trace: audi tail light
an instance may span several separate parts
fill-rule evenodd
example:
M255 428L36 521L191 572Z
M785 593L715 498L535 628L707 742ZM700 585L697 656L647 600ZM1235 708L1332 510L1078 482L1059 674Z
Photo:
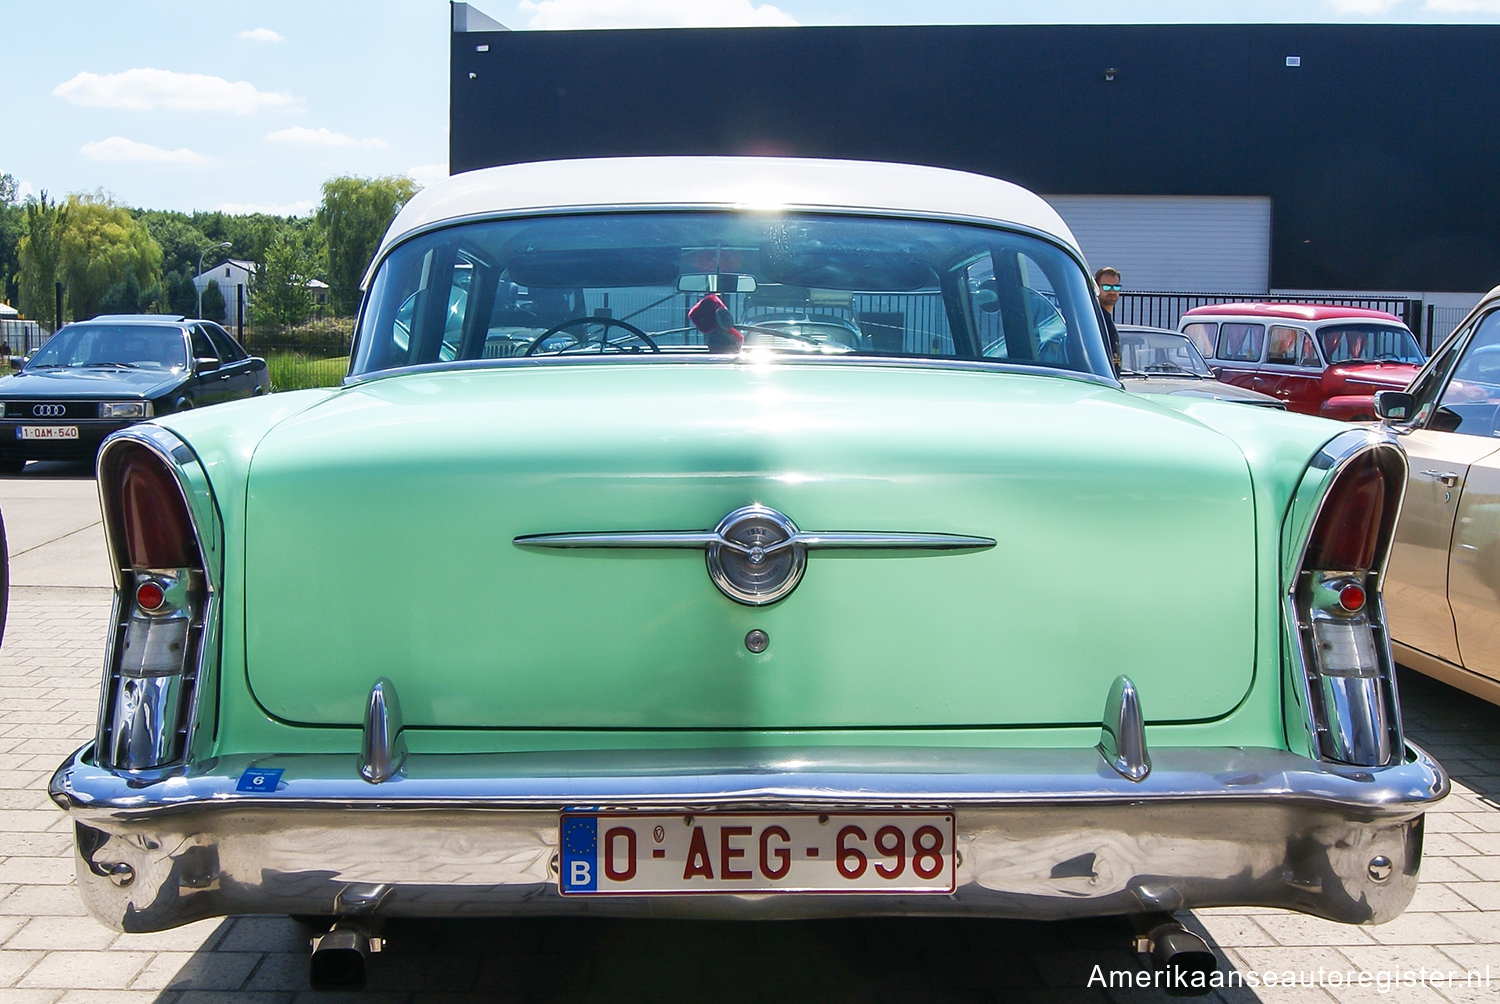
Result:
M1405 458L1396 446L1352 432L1344 443L1349 451L1336 466L1312 525L1290 596L1300 645L1306 686L1304 692L1318 754L1326 760L1359 766L1383 766L1402 754L1398 699L1380 595L1381 578L1392 542L1406 478Z
M104 766L137 771L169 765L183 758L202 642L207 591L203 555L181 482L165 457L143 443L127 439L111 442L100 457L99 480L117 582L114 629L100 715L96 756Z

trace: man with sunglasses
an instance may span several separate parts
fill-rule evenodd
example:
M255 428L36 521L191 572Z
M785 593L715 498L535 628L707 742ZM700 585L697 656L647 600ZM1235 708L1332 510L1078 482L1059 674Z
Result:
M1117 269L1110 267L1103 267L1095 271L1094 275L1099 301L1104 313L1105 328L1104 332L1113 368L1118 377L1121 366L1121 350L1120 337L1113 316L1113 311L1119 299L1122 289L1121 275Z

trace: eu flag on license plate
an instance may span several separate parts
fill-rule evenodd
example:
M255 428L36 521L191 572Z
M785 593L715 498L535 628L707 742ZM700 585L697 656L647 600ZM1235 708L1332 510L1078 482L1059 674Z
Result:
M560 854L561 892L566 893L597 892L597 818L593 816L564 816L561 825L561 847Z

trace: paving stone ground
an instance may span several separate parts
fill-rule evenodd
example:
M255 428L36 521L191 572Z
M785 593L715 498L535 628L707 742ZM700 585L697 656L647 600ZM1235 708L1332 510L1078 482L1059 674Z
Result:
M562 1001L1059 1001L1159 999L1158 990L1107 991L1086 986L1093 969L1137 969L1123 923L1113 920L1053 924L976 920L904 920L732 923L577 920L507 920L476 923L401 922L388 927L389 950L375 957L365 997L377 1002ZM85 916L73 884L69 824L44 793L56 763L92 734L109 596L108 588L60 585L15 586L0 661L0 1004L287 1004L320 998L306 989L306 932L284 917L207 921L158 935L117 935ZM1212 939L1225 969L1324 972L1324 986L1229 989L1211 997L1234 1004L1375 1001L1500 1004L1500 709L1412 673L1401 679L1407 730L1454 773L1454 795L1428 819L1422 884L1408 913L1391 924L1367 928L1343 926L1276 909L1200 910L1182 919ZM1457 972L1458 983L1379 988L1331 986L1330 972ZM1463 985L1463 971L1487 967L1489 984ZM69 531L59 553L76 560L80 531Z

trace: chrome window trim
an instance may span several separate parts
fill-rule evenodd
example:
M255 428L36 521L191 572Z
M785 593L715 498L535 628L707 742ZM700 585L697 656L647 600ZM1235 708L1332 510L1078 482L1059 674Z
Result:
M1313 745L1312 753L1321 760L1317 737L1318 731L1313 712L1311 677L1301 634L1296 594L1311 537L1334 485L1344 470L1360 456L1377 449L1394 449L1402 467L1401 496L1391 524L1393 528L1398 524L1404 500L1408 462L1395 434L1385 427L1346 429L1327 442L1314 456L1307 467L1326 470L1310 515L1297 533L1288 563L1283 567L1282 617L1284 630L1297 678L1298 702L1302 708L1305 726ZM1383 582L1395 534L1385 542L1372 571L1375 587L1368 591L1367 604L1372 607L1372 625L1382 679L1388 682L1394 733L1392 737L1392 749L1401 750L1405 744L1395 672L1395 666L1383 603ZM1285 518L1292 518L1295 500Z
M436 220L408 231L391 244L380 249L380 253L367 269L360 284L361 293L365 292L379 268L394 250L415 238L448 228L479 222L568 216L666 212L735 212L765 215L794 212L838 216L854 216L961 223L1011 231L1041 238L1067 253L1087 272L1087 264L1081 252L1050 232L1026 225L985 217L917 210L790 203L769 207L755 207L736 203L710 202L706 203L643 203L615 204L603 203L479 212Z
M990 218L919 211L791 204L777 206L772 210L730 203L676 203L668 204L600 204L477 213L451 217L415 228L379 251L360 283L361 300L355 321L350 351L350 367L358 355L365 313L369 306L369 287L379 269L396 249L416 238L447 229L475 223L576 216L648 213L727 212L753 213L794 212L822 215L954 223L1010 232L1041 239L1067 254L1087 275L1091 273L1081 252L1051 233L1024 224L1003 222ZM347 375L342 382L346 386L382 375L454 367L464 363L513 362L515 360L456 360L445 363L427 363ZM1108 376L1055 367L1008 364L1007 370L1063 374L1094 378L1108 386L1122 387L1112 374ZM921 357L882 356L869 358L896 360ZM1096 315L1102 310L1094 297ZM952 360L963 362L980 362L984 360ZM557 362L561 360L549 359L542 362Z
M389 368L344 377L341 387L355 387L383 379L434 373L543 366L652 365L736 365L767 366L766 359L699 353L695 354L585 355L562 357L521 357L444 361ZM911 356L847 356L839 357L779 355L770 360L769 365L819 366L945 370L1011 374L1070 379L1113 389L1123 389L1123 384L1114 377L1041 365L1032 366L978 359L930 358Z

